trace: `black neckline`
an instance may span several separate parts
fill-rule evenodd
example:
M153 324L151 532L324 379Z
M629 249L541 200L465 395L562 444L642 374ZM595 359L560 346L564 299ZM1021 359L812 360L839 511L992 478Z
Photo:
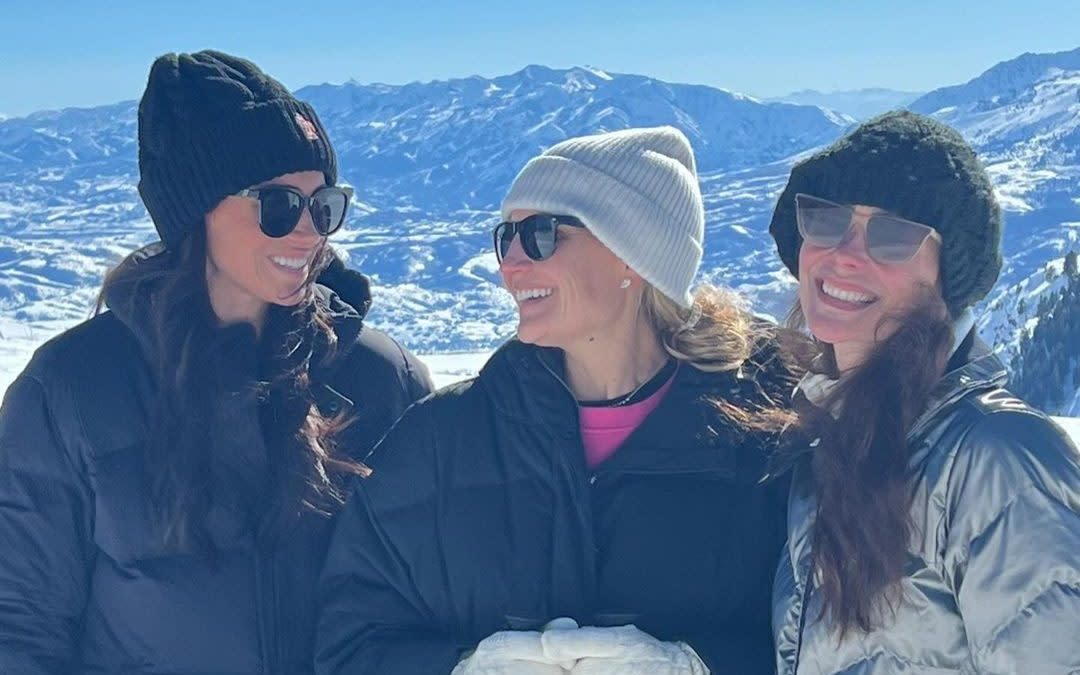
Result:
M626 398L628 393L606 400L578 401L579 406L591 408L614 407L621 407L635 404L647 399L661 389L674 374L677 364L676 359L669 359L663 367L628 399Z

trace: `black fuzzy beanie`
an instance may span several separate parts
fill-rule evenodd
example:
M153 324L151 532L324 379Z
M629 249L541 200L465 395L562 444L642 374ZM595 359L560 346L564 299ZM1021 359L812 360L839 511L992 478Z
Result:
M311 170L323 172L329 185L337 182L337 158L317 114L310 105L295 98L285 87L249 61L217 51L206 50L191 54L165 54L154 61L138 111L139 192L165 246L172 248L196 227L202 227L204 216L224 198L246 188L287 173Z

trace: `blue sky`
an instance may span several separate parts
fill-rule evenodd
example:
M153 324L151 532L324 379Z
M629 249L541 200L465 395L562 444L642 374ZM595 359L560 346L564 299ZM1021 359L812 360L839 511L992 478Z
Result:
M415 3L359 0L340 4L289 2L228 3L199 0L164 4L128 0L76 2L4 0L0 31L0 113L19 115L41 109L105 104L140 96L152 58L163 52L217 48L247 56L290 87L349 80L393 83L513 72L533 62L554 67L590 65L616 72L634 72L673 81L709 84L760 96L774 96L805 88L832 90L879 86L907 90L925 90L966 81L996 63L1026 52L1062 51L1080 47L1080 2L1037 0L1019 2L950 0L781 2L772 0L728 1L543 0L529 3L486 0Z

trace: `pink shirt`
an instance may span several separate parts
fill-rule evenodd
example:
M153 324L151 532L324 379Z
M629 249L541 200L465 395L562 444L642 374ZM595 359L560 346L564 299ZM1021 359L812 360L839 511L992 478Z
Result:
M614 454L620 446L630 435L660 403L676 379L672 376L655 392L647 398L629 405L614 407L579 406L579 417L582 439L585 449L587 465L592 470Z

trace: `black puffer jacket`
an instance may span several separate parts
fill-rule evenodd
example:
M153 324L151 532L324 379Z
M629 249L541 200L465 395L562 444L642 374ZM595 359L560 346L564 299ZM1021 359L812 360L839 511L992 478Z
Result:
M330 519L305 514L277 544L261 540L239 515L226 509L211 513L211 532L226 546L213 566L205 557L161 553L162 533L151 524L140 464L154 392L143 338L142 313L123 313L139 304L109 297L110 310L70 330L39 349L28 366L6 392L0 420L0 673L27 675L70 673L204 673L208 674L301 673L311 671L316 581L329 537ZM364 455L409 404L432 389L426 369L386 335L363 325L361 314L320 286L318 300L330 309L340 346L327 367L312 371L314 400L326 415L343 411L356 417L340 446ZM214 453L267 469L257 406L225 399L217 409L228 430L216 435ZM366 298L354 302L366 308Z
M337 525L320 588L321 602L316 667L319 674L447 675L465 651L496 630L537 628L554 617L569 616L586 625L634 624L662 640L689 642L714 673L772 673L773 661L769 623L771 575L784 540L784 481L759 482L772 436L738 431L709 399L760 403L763 389L779 400L791 389L775 362L765 370L748 364L740 373L707 374L683 364L664 400L610 459L593 472L586 468L575 399L564 384L562 353L511 341L495 354L476 379L442 391L412 407L369 457L375 475L359 483Z

